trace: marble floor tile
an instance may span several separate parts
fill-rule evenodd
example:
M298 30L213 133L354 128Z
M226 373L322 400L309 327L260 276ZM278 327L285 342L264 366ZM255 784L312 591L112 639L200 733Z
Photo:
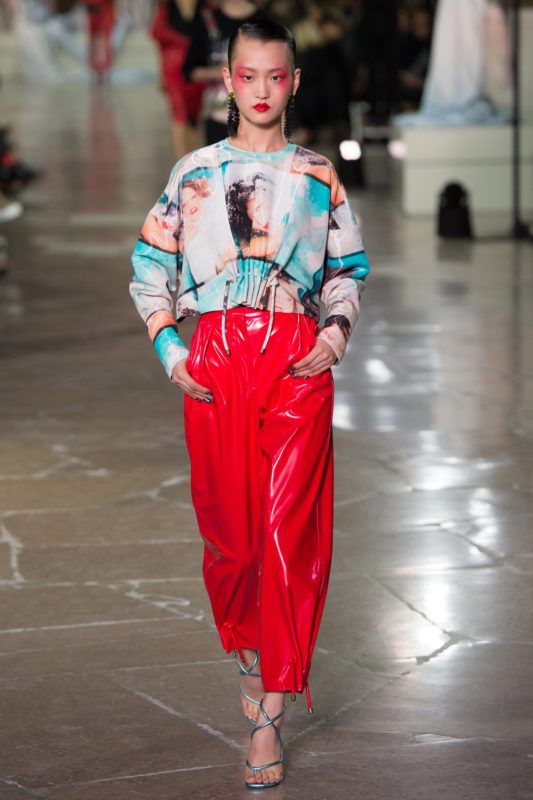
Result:
M526 745L529 752L533 752L533 700L530 690L530 662L532 646L526 643L503 643L488 640L472 643L460 642L369 696L365 703L351 707L336 717L341 727L360 732L372 731L375 735L384 731L411 736L442 736L459 739L485 737L503 741L516 746Z
M476 547L466 539L439 527L426 526L422 530L414 531L393 532L373 535L369 532L335 530L333 566L337 574L402 574L432 572L440 572L450 569L469 569L494 565L496 561L489 553Z
M442 629L456 632L466 637L495 639L500 640L533 642L533 617L528 614L516 614L517 608L529 608L533 601L533 586L529 576L517 574L509 569L493 567L481 570L459 571L443 571L432 576L424 575L396 575L383 578L383 585L397 597Z
M49 784L63 784L167 769L201 767L205 764L205 751L217 763L233 760L240 754L240 743L202 722L186 717L145 694L125 690L103 676L88 674L69 674L19 679L3 682L0 690L2 701L10 711L10 727L1 732L3 763L9 765L7 772L28 789L44 788Z

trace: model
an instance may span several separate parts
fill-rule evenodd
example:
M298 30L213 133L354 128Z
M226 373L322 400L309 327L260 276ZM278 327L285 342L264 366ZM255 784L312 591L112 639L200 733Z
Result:
M180 158L198 145L198 121L201 109L202 91L202 83L188 83L181 71L189 49L193 18L196 10L197 0L162 0L156 10L151 27L151 35L159 45L161 64L161 88L168 97L172 118L172 135L176 159Z
M113 30L115 23L115 15L114 0L85 0L84 4L87 8L89 28L89 63L100 84L111 69L113 61L113 50L111 40Z
M214 3L206 0L200 3L192 25L191 44L183 68L184 77L193 84L200 82L203 87L202 114L206 144L215 143L227 135L226 112L226 101L227 95L222 78L221 67L226 63L229 39L239 26L245 22L252 23L265 18L265 14L257 7L258 3L247 0L218 0Z
M356 219L330 160L289 142L293 101L301 74L294 66L295 46L291 32L274 22L244 23L230 40L224 78L229 95L228 138L189 153L174 166L164 192L147 217L132 258L134 271L129 290L170 380L184 392L185 436L191 464L191 494L204 546L203 575L223 649L234 654L241 673L241 703L253 727L245 772L245 786L258 789L276 786L283 780L283 745L280 732L286 692L305 693L312 712L308 676L327 591L332 553L333 508L332 365L341 361L359 312L360 296L369 267ZM200 316L188 350L181 339L176 325L188 316ZM319 327L319 299L327 305L327 319ZM176 289L176 311L171 303Z

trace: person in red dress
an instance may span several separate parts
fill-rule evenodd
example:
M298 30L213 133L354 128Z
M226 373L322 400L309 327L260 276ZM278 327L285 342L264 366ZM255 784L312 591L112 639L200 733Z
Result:
M172 135L175 153L178 159L198 146L198 127L197 123L201 109L203 85L199 83L189 83L184 78L182 68L190 46L192 25L198 4L197 0L162 0L156 10L151 27L151 34L159 46L161 62L161 88L168 97L172 118Z
M85 0L85 4L88 13L89 29L89 63L91 68L101 82L112 67L113 57L111 42L111 36L115 23L115 17L114 0Z

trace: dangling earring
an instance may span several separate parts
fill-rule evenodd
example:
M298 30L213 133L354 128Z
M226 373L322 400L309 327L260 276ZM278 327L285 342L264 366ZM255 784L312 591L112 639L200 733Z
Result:
M235 100L235 96L233 92L228 93L228 101L227 110L228 108L227 122L228 132L231 137L235 137L237 135L240 116L238 107Z
M291 93L289 97L285 112L283 131L286 138L290 139L292 135L294 126L294 116L295 96Z

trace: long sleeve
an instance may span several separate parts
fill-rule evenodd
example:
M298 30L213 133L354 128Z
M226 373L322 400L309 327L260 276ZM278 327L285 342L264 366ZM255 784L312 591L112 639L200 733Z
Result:
M371 269L363 245L359 225L348 200L346 192L332 165L329 225L324 276L320 292L320 299L324 302L327 312L324 324L317 337L327 342L333 349L337 356L336 364L340 363L345 352L348 340L358 319L360 311L360 300L364 287L364 280Z
M177 239L180 222L179 197L179 161L172 170L165 190L147 216L131 258L134 272L129 284L129 291L137 310L147 326L149 335L157 355L170 379L175 364L188 356L189 352L179 335L175 316L172 292L177 290L179 281L178 275L181 271L181 256L179 252Z

